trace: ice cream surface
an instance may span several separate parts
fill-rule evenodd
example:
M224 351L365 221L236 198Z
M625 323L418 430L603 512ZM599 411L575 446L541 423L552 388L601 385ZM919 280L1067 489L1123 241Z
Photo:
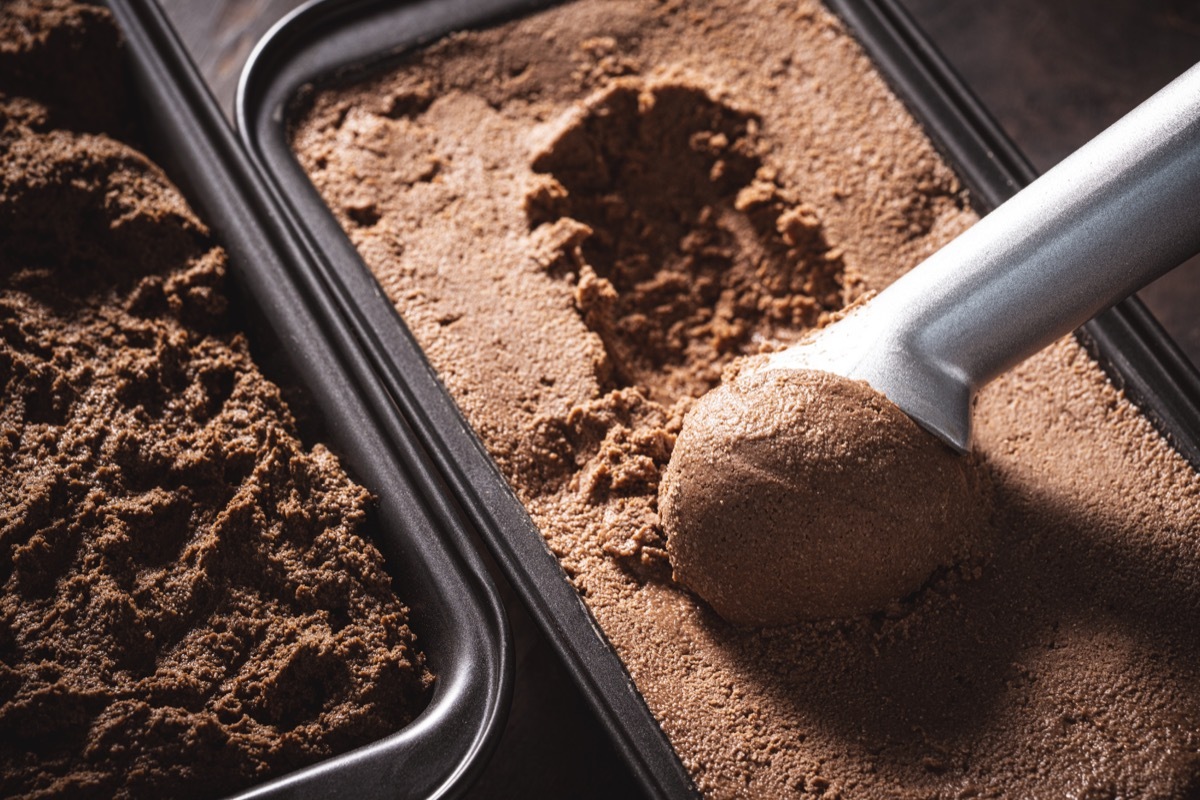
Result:
M116 137L134 126L115 25L103 7L66 2L0 4L0 506L0 795L7 797L209 797L226 795L388 735L405 725L426 704L432 679L379 551L371 544L370 497L324 445L305 442L283 394L258 368L227 294L226 256L160 169Z
M837 19L813 2L663 2L582 0L489 30L454 34L354 83L316 88L297 109L291 134L297 154L584 599L701 791L711 797L1188 797L1200 782L1200 480L1073 340L1063 340L983 390L974 417L984 515L967 555L882 611L840 621L750 629L728 623L671 578L658 492L684 416L735 359L792 344L868 289L881 289L976 220L956 179Z
M877 611L919 589L938 567L952 566L981 527L984 498L971 475L970 462L944 445L867 384L817 370L760 370L748 365L706 395L688 412L660 486L659 508L675 579L701 596L725 619L745 625L779 625L806 619L845 617Z

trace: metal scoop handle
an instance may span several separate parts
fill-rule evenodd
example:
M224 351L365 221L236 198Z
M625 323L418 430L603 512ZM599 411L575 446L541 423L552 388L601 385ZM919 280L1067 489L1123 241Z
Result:
M767 367L818 368L866 381L928 429L962 451L970 447L970 408L976 390L997 376L1200 251L1200 67L1196 65L857 310L820 333L811 344L803 344L774 355Z

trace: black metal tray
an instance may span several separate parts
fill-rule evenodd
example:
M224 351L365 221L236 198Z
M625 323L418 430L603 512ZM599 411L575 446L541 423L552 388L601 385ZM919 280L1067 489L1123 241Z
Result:
M411 724L379 741L252 788L238 797L328 798L447 797L460 795L482 769L503 728L512 684L512 646L501 602L464 520L403 419L383 399L387 392L361 360L350 333L296 276L306 272L307 253L297 244L267 189L154 0L111 0L110 5L122 30L139 96L139 120L152 153L229 252L231 269L237 281L235 300L246 319L255 352L270 373L299 384L317 410L323 436L358 480L378 498L373 533L411 612L412 626L437 680L429 705Z
M618 659L544 543L540 533L437 378L421 350L293 156L286 131L288 105L304 87L363 73L389 58L457 29L485 26L554 4L545 0L419 0L398 6L373 0L314 0L282 22L260 43L243 73L237 101L237 120L243 140L275 186L290 219L319 254L312 277L357 332L365 353L391 391L392 399L425 443L507 576L549 638L647 792L657 797L693 797L691 781ZM1035 177L1035 173L894 0L826 0L844 20L968 186L978 211L986 213ZM1081 334L1104 366L1192 463L1200 466L1200 377L1137 300L1131 299L1088 324Z

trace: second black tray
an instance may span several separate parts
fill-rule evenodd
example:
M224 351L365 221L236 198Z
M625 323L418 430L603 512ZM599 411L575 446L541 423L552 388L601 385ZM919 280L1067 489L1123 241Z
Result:
M109 4L122 31L137 92L139 124L152 153L229 254L241 321L246 324L255 356L274 379L282 377L302 388L323 424L322 436L358 481L377 497L373 537L405 602L410 606L412 626L436 680L429 706L409 725L371 744L249 789L238 797L352 798L452 797L462 794L483 768L503 729L512 685L512 647L503 606L463 519L406 423L386 401L386 390L364 364L350 332L297 278L308 257L287 226L267 189L154 0L110 0Z

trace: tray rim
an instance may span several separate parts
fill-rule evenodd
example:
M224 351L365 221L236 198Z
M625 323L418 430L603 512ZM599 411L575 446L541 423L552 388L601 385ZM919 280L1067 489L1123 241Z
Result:
M688 798L697 796L692 782L626 670L578 594L564 578L562 568L546 546L543 537L448 394L412 336L306 178L295 166L301 186L274 184L296 226L308 235L313 248L324 253L315 281L323 284L353 325L405 417L427 442L445 477L509 580L644 790L655 797ZM249 113L260 71L289 64L292 49L314 32L323 56L339 62L348 47L381 32L374 19L355 18L356 14L377 12L409 23L413 14L429 13L440 33L484 20L495 22L554 4L552 0L412 0L397 5L375 0L311 0L278 23L256 46L239 82L235 117L245 145L266 175L277 178L266 152L258 149ZM280 103L270 103L254 122L264 125L260 133L273 140L275 154L294 161L285 143L285 106L307 79L282 87ZM305 193L312 209L327 214L325 230L313 231L311 221L295 205ZM354 35L331 36L339 20L358 19L349 28ZM388 38L379 48L383 59L400 51ZM433 37L415 33L404 46L422 43ZM280 88L270 81L260 89L272 94ZM470 459L448 456L450 452L467 453ZM513 538L504 532L519 531Z
M590 638L564 628L564 616L578 613L562 597L546 597L539 582L548 572L520 561L537 555L509 538L533 531L545 555L553 558L522 505L518 514L488 508L512 491L445 390L452 409L429 408L428 386L413 388L415 382L441 384L412 336L335 221L310 234L336 250L324 263L333 271L324 277L331 290L349 296L361 291L362 275L339 275L331 262L366 272L375 288L372 305L386 304L386 311L343 301L343 312L358 318L361 340L419 433L433 443L439 463L513 585L548 637L646 790L658 797L685 797L695 791L668 741L669 761L664 774L662 754L645 749L662 745L652 736L638 740L647 719L662 739L662 731L638 694L640 710L616 698L625 710L615 709L596 674L614 670L605 658L596 658ZM964 183L981 213L1002 202L1038 174L896 0L825 0ZM287 66L312 29L330 28L351 15L378 9L378 0L356 0L323 17L333 0L309 0L260 41L242 73L235 104L238 129L251 154L280 191L289 194L291 213L306 218L296 193L315 191L292 155L283 134L287 104L306 86L368 72L382 62L434 38L421 33L366 53L359 52L297 80L280 76L280 63ZM1091 354L1185 459L1200 469L1200 375L1135 296L1093 319L1076 333ZM550 0L487 1L476 3L481 18L461 27L481 27L556 4ZM473 470L444 453L456 444L473 458L482 457L492 469ZM588 610L566 581L555 559L556 572L583 610L591 635L607 643ZM462 11L463 0L448 0L449 18ZM475 484L480 478L500 481L483 492ZM407 378L394 362L403 358L412 372ZM616 658L620 673L636 695L624 665ZM382 334L372 325L390 324L399 329ZM447 424L466 428L467 442L460 431L439 429ZM432 2L407 2L405 8L430 6Z
M409 724L376 741L245 789L234 797L455 797L463 794L485 766L504 727L513 681L513 645L503 604L466 523L404 421L371 399L386 392L355 358L356 349L345 328L315 303L295 276L305 255L276 208L264 182L156 0L105 0L121 32L143 122L153 135L153 156L227 252L237 291L253 303L323 417L328 434L322 437L358 481L377 497L374 532L392 578L404 574L403 600L410 609L413 629L436 677L427 707Z

